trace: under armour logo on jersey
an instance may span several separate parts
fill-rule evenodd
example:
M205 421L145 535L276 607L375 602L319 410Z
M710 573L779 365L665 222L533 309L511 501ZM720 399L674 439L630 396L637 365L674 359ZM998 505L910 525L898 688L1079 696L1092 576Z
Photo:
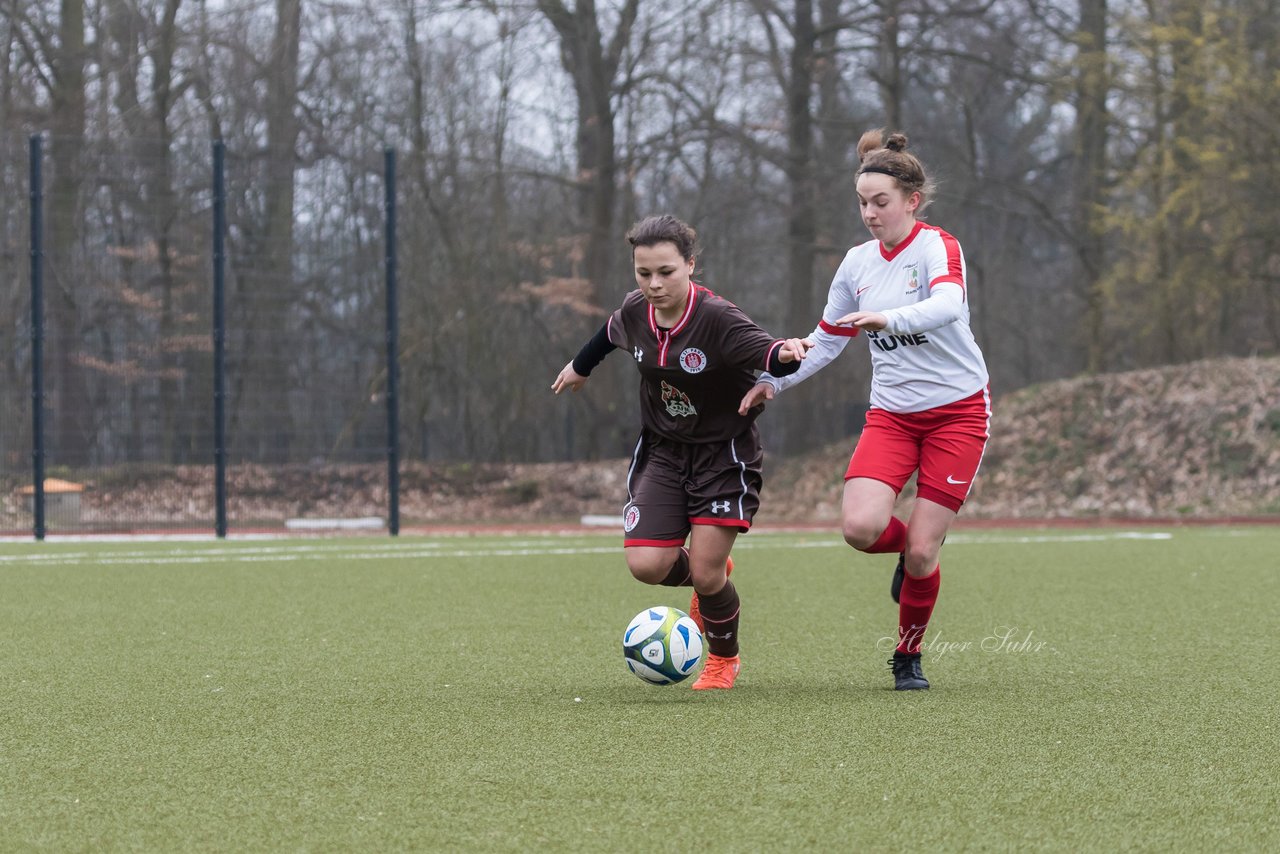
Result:
M638 346L634 348L633 354L636 361L638 362L642 361L643 355L643 350Z
M726 500L722 502L718 501L713 501L711 504L711 512L716 514L729 512L731 508L731 502Z

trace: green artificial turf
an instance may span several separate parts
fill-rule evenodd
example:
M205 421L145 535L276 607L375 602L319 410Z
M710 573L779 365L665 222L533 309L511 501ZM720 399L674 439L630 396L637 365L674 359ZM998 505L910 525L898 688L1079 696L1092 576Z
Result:
M752 534L739 540L734 580L742 596L743 674L731 693L645 685L621 663L620 634L633 614L652 604L688 605L687 591L645 587L627 575L616 536L127 543L0 544L0 851L207 851L822 850L1275 850L1280 844L1280 663L1280 527L1019 531L957 530L945 547L942 588L923 659L930 692L895 693L886 663L897 614L886 593L894 557L854 554L833 534Z

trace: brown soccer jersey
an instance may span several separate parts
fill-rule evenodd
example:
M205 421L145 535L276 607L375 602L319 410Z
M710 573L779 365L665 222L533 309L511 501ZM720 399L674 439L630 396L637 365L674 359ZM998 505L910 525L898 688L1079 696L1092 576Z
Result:
M763 407L756 407L744 417L737 412L741 399L755 383L756 371L766 369L771 349L783 343L762 329L734 304L699 285L693 284L683 317L669 330L658 327L654 311L638 289L630 292L608 321L609 342L631 353L641 373L640 395L642 422L646 430L673 441L689 443L727 442L750 427Z

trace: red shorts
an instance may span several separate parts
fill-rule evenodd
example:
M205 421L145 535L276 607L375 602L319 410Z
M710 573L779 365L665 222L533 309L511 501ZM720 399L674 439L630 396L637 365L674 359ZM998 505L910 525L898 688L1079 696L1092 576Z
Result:
M917 495L958 512L964 503L978 470L988 438L991 412L989 390L984 389L967 398L932 409L913 413L894 413L875 407L868 411L865 425L847 469L845 479L861 477L882 481L900 493L912 474L918 470Z

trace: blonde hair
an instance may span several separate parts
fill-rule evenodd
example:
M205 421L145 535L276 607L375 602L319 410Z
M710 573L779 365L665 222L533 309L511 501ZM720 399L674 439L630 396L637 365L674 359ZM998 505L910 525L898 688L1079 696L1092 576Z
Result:
M889 175L904 194L919 193L921 198L916 214L923 211L932 200L936 187L918 158L907 151L908 139L904 133L895 132L885 137L884 128L866 131L859 140L857 149L860 163L855 179L863 174L876 173Z

